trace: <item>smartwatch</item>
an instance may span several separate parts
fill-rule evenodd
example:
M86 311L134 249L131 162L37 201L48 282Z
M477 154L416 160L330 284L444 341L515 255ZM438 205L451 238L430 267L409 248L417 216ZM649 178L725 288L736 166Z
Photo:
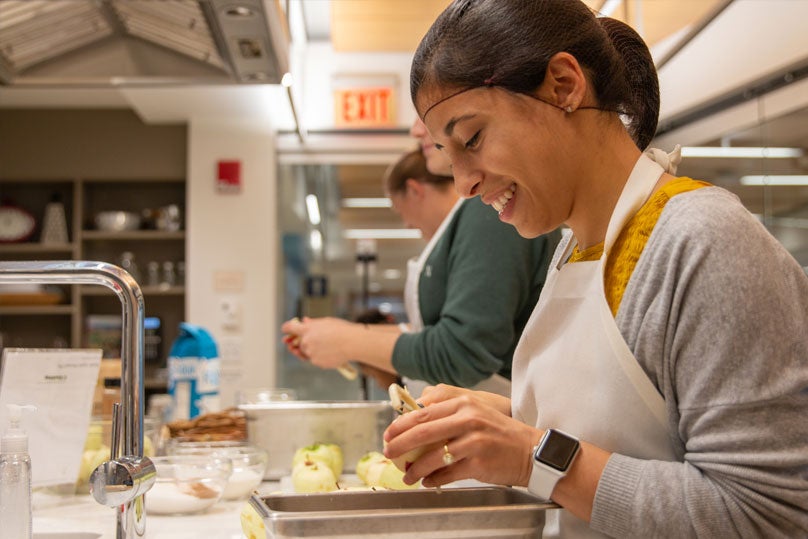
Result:
M547 429L537 446L532 449L532 462L533 466L528 485L528 491L541 498L549 500L557 482L566 475L580 449L579 440L573 436L555 429Z

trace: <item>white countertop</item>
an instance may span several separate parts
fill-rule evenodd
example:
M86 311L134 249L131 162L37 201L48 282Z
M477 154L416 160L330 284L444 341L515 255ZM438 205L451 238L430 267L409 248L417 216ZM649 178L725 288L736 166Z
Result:
M62 495L44 491L35 491L33 495L33 539L115 539L115 510L98 504L90 495ZM201 537L213 539L243 539L240 520L240 513L247 500L221 501L203 513L181 516L146 515L146 538L151 539L197 539ZM278 482L264 482L258 492L270 492L277 489Z

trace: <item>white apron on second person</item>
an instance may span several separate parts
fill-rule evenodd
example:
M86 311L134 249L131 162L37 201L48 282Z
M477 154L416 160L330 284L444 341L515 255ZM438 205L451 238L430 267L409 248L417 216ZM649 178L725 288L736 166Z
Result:
M417 332L422 331L424 327L421 314L418 290L420 278L426 263L437 242L443 234L464 200L460 198L441 223L435 233L417 258L413 258L408 261L404 295L405 309L409 322L409 332ZM475 385L472 389L492 392L506 396L510 396L511 382L503 376L496 374ZM424 381L403 377L404 382L408 390L417 399L425 387L432 384Z
M608 225L603 254L600 260L564 264L575 245L574 238L568 238L559 246L539 301L523 333L514 355L512 409L513 417L541 429L557 428L606 450L642 459L676 460L669 436L664 400L645 373L621 335L606 299L604 287L604 264L611 247L626 223L646 201L664 170L643 154L636 164L625 186ZM588 528L589 524L562 509L548 513L544 537L582 538L604 536Z

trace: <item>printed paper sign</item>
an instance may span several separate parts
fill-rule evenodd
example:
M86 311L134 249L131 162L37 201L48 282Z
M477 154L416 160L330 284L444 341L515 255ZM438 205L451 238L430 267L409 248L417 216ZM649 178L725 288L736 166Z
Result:
M8 348L3 351L3 361L0 373L0 436L9 427L8 404L32 404L38 408L33 412L23 412L21 425L28 435L28 448L32 463L32 483L33 487L73 483L77 480L84 446L89 426L94 390L97 380L102 354L101 349L36 349Z

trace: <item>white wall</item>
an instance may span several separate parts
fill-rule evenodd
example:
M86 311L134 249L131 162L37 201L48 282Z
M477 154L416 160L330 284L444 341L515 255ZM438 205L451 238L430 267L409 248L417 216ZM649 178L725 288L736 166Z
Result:
M221 118L191 118L188 125L188 178L187 305L188 321L211 330L219 344L222 361L222 406L232 405L235 390L241 387L273 386L276 378L276 354L279 322L276 317L278 271L277 266L278 241L276 196L277 188L275 143L272 128L267 122L244 119L229 120ZM235 194L220 194L215 187L218 160L241 160L242 192ZM227 302L236 310L230 327L226 324L223 302Z

